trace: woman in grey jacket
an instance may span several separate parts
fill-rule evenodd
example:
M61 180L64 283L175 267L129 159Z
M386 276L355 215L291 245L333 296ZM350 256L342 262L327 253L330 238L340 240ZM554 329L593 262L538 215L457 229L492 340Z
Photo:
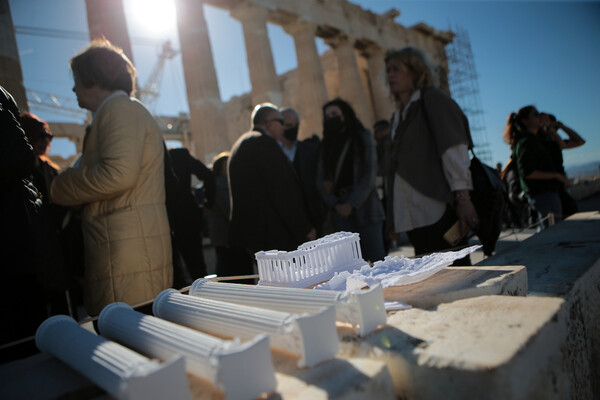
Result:
M386 56L386 71L389 88L397 107L392 123L392 145L387 153L386 192L388 202L387 207L390 229L394 232L406 232L418 255L449 249L456 245L466 245L468 232L478 227L479 219L470 198L470 192L473 187L469 166L470 162L468 152L471 142L467 122L458 105L445 93L435 87L435 76L429 60L421 50L409 47L391 52ZM445 234L456 224L456 240L450 243ZM470 259L463 259L459 264L470 264Z
M326 103L323 107L324 125L323 140L317 173L317 187L330 211L333 228L337 231L359 232L363 258L373 262L383 259L385 255L383 243L382 226L385 215L381 201L376 192L375 182L377 171L377 160L374 140L370 132L366 130L349 104L339 98Z

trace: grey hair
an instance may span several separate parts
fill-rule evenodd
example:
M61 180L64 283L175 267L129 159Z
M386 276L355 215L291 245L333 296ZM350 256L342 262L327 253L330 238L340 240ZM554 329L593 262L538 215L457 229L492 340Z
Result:
M387 52L385 59L386 64L391 61L398 61L410 70L416 77L413 83L415 89L421 89L425 87L438 87L437 77L432 63L425 52L415 47L408 46L398 50L391 50Z

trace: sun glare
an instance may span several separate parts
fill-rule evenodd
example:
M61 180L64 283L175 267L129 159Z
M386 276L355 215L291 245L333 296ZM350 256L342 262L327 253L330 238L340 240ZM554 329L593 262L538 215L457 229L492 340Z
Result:
M138 31L140 35L154 37L163 37L176 27L176 16L174 0L128 0L128 5L127 9L130 21L132 21L132 27Z

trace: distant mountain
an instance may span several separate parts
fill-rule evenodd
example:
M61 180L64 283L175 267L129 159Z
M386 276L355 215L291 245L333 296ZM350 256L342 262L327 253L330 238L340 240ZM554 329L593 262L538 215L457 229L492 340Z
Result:
M600 175L600 161L595 161L579 164L571 165L566 168L566 172L569 178L578 178L597 175Z

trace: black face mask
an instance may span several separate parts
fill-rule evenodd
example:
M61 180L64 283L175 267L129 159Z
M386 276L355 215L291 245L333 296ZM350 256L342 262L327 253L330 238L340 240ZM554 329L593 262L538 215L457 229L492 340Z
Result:
M325 130L329 133L335 134L339 134L341 132L345 125L344 121L343 121L341 116L337 116L335 117L329 118L324 121L324 126Z
M295 142L297 138L298 134L298 129L299 129L298 125L291 127L284 130L283 135L286 139L292 142Z

